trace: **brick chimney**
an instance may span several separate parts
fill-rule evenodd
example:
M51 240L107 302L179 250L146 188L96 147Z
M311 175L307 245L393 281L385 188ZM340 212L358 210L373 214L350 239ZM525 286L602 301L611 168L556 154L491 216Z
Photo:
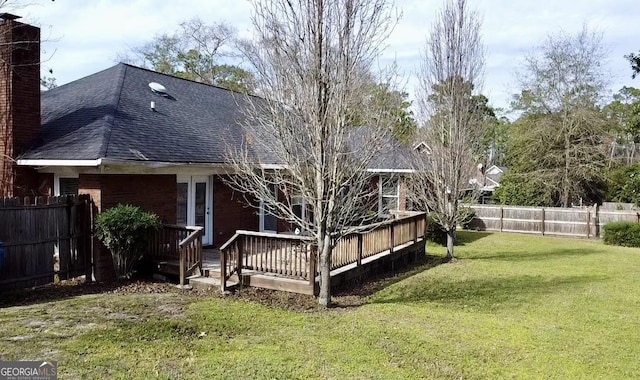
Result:
M36 27L15 21L21 17L6 13L0 13L0 196L21 196L30 195L30 189L37 188L37 173L31 168L17 168L14 160L22 153L30 147L39 135L41 119L40 112L40 29Z

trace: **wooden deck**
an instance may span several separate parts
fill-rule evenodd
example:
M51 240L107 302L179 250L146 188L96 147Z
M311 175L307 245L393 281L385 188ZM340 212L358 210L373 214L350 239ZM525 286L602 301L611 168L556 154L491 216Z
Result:
M318 294L319 274L317 268L317 256L313 249L312 241L308 237L292 235L237 231L235 235L220 248L220 286L223 291L227 288L227 280L247 285L306 294ZM426 222L426 215L422 213L406 213L390 221L370 226L363 231L345 236L337 241L332 253L332 264L331 269L332 285L337 285L368 273L384 266L393 267L396 263L411 261L420 253L424 254L424 241Z
M181 268L179 256L165 257L156 262L157 269L165 273L177 275L181 273L191 286L225 290L229 287L237 285L250 286L307 294L318 294L319 274L317 268L317 259L311 240L307 237L285 234L262 233L250 231L237 231L235 235L219 249L201 249L200 256L191 258L189 262L200 267L185 274L186 263ZM387 268L392 269L396 264L414 261L418 254L424 254L426 218L424 213L410 213L371 227L362 232L350 234L337 241L332 254L332 285L338 285L365 275L370 272Z

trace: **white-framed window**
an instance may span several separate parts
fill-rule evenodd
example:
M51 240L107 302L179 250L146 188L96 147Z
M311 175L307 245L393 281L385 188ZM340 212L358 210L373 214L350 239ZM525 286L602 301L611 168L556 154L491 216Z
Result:
M399 182L398 177L394 176L381 176L379 180L379 215L383 216L388 214L392 211L397 211L399 207Z
M54 174L54 196L73 195L78 195L79 183L79 177L77 174L73 175L62 175Z
M294 195L291 199L291 207L294 215L300 219L302 220L306 220L307 215L306 208L306 203L303 198L303 197L298 195Z
M189 188L190 182L177 182L177 214L176 223L177 225L186 226L188 223L188 210Z

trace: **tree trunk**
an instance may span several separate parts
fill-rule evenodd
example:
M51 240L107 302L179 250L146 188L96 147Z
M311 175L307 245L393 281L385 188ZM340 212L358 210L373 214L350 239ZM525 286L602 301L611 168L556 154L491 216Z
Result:
M445 256L449 259L451 259L455 258L454 253L455 230L455 229L456 228L447 231L447 256Z
M320 254L320 265L319 269L320 273L320 286L318 300L319 304L325 307L331 307L331 280L330 276L331 264L331 237L326 234L322 240L322 244L319 248Z

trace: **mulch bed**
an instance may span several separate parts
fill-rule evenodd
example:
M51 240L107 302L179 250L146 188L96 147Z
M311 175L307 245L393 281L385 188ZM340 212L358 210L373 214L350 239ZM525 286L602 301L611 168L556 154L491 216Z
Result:
M173 293L196 299L219 298L223 297L244 300L282 309L304 312L313 312L324 311L317 303L316 298L312 296L271 290L248 287L233 290L223 295L217 290L191 289L187 290L179 289L172 283L165 282L148 277L142 277L130 280L123 280L106 283L87 283L82 279L64 280L57 283L20 291L0 293L0 307L20 306L54 301L77 296L92 294L117 294L121 295L136 294L154 294ZM360 282L347 284L340 288L334 290L332 297L333 304L331 309L348 310L368 303L368 296L390 284L400 280L411 274L416 267L385 273ZM438 265L442 259L426 257L424 261L417 264L431 266Z

